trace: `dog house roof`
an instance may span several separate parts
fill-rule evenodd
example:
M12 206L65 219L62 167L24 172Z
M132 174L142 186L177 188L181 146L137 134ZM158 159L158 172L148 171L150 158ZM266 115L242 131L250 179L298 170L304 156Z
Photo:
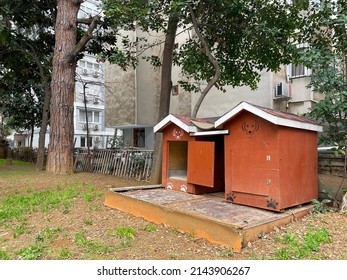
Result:
M199 131L204 131L209 130L210 134L220 133L224 134L227 132L223 130L215 130L222 128L224 123L236 116L242 111L247 111L277 125L284 126L313 131L323 131L322 126L319 125L314 121L305 117L295 115L290 113L286 113L263 107L245 102L241 102L231 110L219 118L194 118L186 116L170 114L166 117L154 127L154 132L162 131L167 126L172 123L174 123L188 133L192 133L198 135Z
M314 121L308 118L289 113L286 113L279 111L255 105L245 102L241 102L235 107L233 109L222 116L215 122L215 127L219 127L223 125L227 121L231 119L237 115L242 111L247 111L252 113L272 123L277 125L291 127L295 128L320 132L323 131L323 127L319 125Z
M178 126L184 130L189 133L192 132L192 133L197 132L199 128L204 130L209 129L214 129L214 125L215 121L219 118L195 118L181 115L171 114L170 114L166 117L154 127L154 132L162 131L165 127L172 123L176 124Z

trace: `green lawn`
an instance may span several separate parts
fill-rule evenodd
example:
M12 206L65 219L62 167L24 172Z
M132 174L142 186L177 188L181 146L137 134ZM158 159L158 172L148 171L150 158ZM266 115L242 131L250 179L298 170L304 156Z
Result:
M15 160L12 160L12 165L17 165L15 166L22 165L32 165L32 163L31 162L27 162ZM6 159L0 159L0 165L6 165Z

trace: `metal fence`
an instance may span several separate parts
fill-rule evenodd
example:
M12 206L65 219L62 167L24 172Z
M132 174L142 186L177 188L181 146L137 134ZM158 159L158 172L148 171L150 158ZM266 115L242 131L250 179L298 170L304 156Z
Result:
M114 175L119 177L135 179L141 181L149 181L150 177L153 158L153 150L147 150L123 149L116 150L114 149L100 149L91 151L89 155L86 149L78 149L75 157L74 168L77 171L82 171Z

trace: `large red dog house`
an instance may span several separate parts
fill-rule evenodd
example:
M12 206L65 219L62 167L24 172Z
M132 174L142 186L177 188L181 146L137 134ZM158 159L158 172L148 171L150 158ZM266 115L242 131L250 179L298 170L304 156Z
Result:
M224 192L226 201L277 211L309 202L318 196L317 153L317 132L323 128L310 119L257 106L243 102L218 119L202 119L173 115L169 115L154 127L154 132L163 132L162 169L162 184L167 188L197 194L211 192Z

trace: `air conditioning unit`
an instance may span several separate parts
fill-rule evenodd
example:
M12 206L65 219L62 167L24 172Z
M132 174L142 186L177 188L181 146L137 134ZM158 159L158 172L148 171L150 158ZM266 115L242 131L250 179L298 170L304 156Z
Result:
M94 125L94 131L98 131L99 130L99 126L98 125Z
M88 69L84 68L82 70L82 74L85 75L89 74L88 73Z
M277 84L275 88L275 93L274 97L275 99L279 98L283 98L290 97L290 85L286 83L281 83L277 83Z

